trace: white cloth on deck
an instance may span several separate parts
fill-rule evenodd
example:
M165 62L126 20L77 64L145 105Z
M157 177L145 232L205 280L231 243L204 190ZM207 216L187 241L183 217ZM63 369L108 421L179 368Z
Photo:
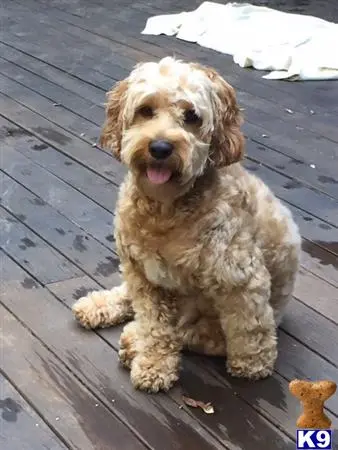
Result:
M273 71L263 77L272 79L311 80L338 79L338 25L315 17L297 14L286 13L265 7L255 6L247 3L241 4L235 3L221 4L205 1L194 11L175 14L155 16L148 19L143 34L175 36L179 39L191 42L195 42L202 46L233 56L234 61L242 67L253 67L258 70Z

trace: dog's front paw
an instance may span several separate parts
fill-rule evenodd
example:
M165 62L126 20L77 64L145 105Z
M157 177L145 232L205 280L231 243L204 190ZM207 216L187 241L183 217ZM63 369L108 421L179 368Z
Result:
M228 359L227 364L227 369L228 373L235 377L246 378L252 380L257 380L266 378L272 374L274 369L274 365L277 357L277 350L274 346L273 348L266 350L261 351L258 355L245 355L233 357Z
M131 317L132 312L129 300L125 297L124 293L120 287L116 287L111 290L93 291L86 296L81 298L73 305L72 310L76 318L82 326L89 329L93 328L113 326L123 322Z
M163 358L165 359L159 360L158 356L156 358L150 358L143 356L136 356L133 361L131 367L131 379L133 386L137 389L143 390L152 393L156 393L160 391L168 391L178 379L178 368L179 360L177 356L170 355Z

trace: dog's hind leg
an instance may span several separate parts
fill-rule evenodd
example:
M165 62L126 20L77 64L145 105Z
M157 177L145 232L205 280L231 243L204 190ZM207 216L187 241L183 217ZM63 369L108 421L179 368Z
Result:
M102 328L112 326L123 323L133 318L134 313L132 308L130 299L128 295L126 283L122 283L120 286L112 288L111 290L93 291L86 296L81 298L73 305L72 310L76 318L83 327L90 329L100 327Z
M282 274L278 277L276 276L272 281L270 303L273 308L276 326L280 325L283 319L284 313L287 305L290 301L292 297L293 292L296 279L296 273L290 273L288 274Z
M286 244L279 247L278 254L273 255L274 264L270 267L271 279L271 294L269 302L273 309L276 325L279 326L283 318L284 312L287 305L291 299L295 286L297 275L299 269L301 244L300 237L298 243L297 236L294 239L296 243Z
M226 346L225 337L218 318L201 317L198 321L186 327L181 331L185 349L198 353L213 356L226 356Z

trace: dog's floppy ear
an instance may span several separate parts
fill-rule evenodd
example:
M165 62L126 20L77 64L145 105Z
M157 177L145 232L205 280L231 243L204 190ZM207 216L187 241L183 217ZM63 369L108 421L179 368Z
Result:
M210 157L216 167L221 167L229 165L239 161L244 157L244 137L240 129L242 122L242 116L236 98L235 90L213 69L206 69L208 77L212 80L215 89L213 97L214 121L214 129L211 141L210 149L211 149Z
M116 158L116 159L120 160L121 144L123 129L123 112L128 90L128 80L126 79L119 82L107 93L106 112L106 118L101 132L100 141L100 146L111 150Z

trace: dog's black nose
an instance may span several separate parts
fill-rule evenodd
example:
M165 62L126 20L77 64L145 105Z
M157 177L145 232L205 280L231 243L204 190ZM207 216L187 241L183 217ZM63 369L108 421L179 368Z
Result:
M168 158L171 154L174 148L173 144L168 141L164 140L155 140L150 143L149 148L150 154L156 159L163 159Z

